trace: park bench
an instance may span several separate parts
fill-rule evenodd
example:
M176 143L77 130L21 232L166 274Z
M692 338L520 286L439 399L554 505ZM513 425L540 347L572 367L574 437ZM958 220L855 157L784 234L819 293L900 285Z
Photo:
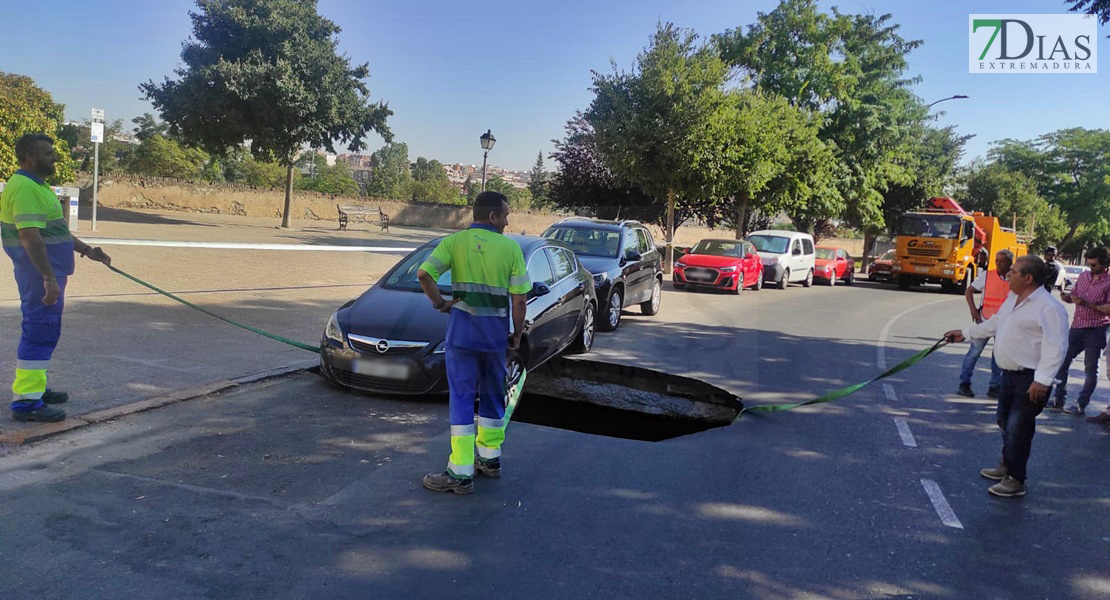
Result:
M381 231L389 232L389 215L383 212L380 207L374 208L352 205L347 206L337 205L339 224L339 230L345 231L348 223L350 219L361 220L375 224L381 227Z

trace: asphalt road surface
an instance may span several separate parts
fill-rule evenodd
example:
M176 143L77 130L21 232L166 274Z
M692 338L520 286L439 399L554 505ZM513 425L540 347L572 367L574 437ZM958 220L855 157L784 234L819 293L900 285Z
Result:
M0 598L557 598L1103 598L1110 597L1109 430L1061 412L1039 418L1025 499L991 498L977 470L997 464L1001 445L990 399L954 395L963 346L949 346L912 368L843 400L784 413L745 416L734 425L651 444L521 423L509 427L502 480L479 479L473 496L437 495L420 488L420 476L444 466L448 445L446 405L441 401L384 399L330 389L311 373L298 374L84 428L32 445L6 449L0 460ZM592 359L627 363L701 378L736 392L749 404L800 400L874 376L967 320L962 297L864 284L749 292L739 296L666 290L661 315L650 319L630 312L617 333L599 335ZM227 309L256 317L254 325L295 322L281 296L261 291L248 307L241 296L228 296ZM204 339L218 349L223 331L198 318L188 344L149 347L147 359L189 369L177 349ZM305 319L326 318L329 300L305 300ZM987 376L985 357L972 384L982 393ZM173 309L162 322L195 318ZM99 335L91 319L81 335ZM1106 405L1100 393L1091 410Z

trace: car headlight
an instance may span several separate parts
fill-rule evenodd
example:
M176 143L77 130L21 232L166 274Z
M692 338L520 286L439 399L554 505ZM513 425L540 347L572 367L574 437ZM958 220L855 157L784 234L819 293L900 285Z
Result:
M729 273L734 272L738 269L737 268L736 266L731 266L727 267L723 267L719 268L719 271L725 273Z
M777 264L779 259L778 256L764 256L761 257L763 264L768 265L772 265Z
M674 266L680 268L684 268L688 266L687 264L680 260L676 262Z
M608 273L604 272L600 272L602 273L593 274L593 278L595 285L599 285L603 283L608 280Z
M338 313L334 312L330 317L325 328L324 334L327 339L336 342L342 346L345 342L344 336L338 321Z

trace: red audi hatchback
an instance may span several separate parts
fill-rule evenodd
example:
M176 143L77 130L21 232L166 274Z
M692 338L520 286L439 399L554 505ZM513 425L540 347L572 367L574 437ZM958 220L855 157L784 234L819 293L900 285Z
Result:
M676 289L682 289L688 286L722 289L739 294L746 286L758 290L762 288L763 274L763 265L755 248L750 242L743 240L706 239L701 241L679 260L675 263L673 275L673 284Z

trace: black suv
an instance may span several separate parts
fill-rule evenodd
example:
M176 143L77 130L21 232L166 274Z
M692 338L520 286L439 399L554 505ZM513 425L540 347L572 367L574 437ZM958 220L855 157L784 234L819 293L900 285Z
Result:
M561 220L547 229L542 235L564 243L571 248L585 268L592 272L599 305L597 327L604 331L614 331L619 325L623 308L639 304L642 313L649 316L659 313L663 272L662 257L646 227L636 221L611 221L574 217Z

